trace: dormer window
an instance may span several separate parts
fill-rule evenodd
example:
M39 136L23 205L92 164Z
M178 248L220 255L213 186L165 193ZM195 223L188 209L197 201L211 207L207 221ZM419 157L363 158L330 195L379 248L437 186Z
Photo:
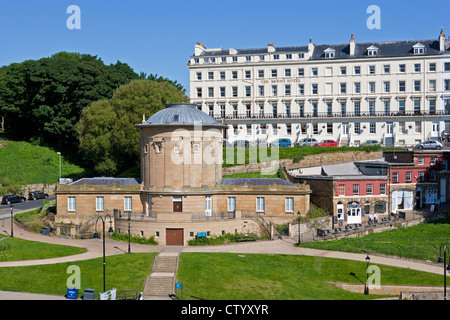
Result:
M418 43L417 44L413 46L414 55L415 54L424 54L425 48L424 44Z
M368 56L377 56L378 54L379 49L377 47L373 46L372 46L368 48L367 47Z
M324 51L325 53L325 58L330 59L335 58L335 49L329 48Z

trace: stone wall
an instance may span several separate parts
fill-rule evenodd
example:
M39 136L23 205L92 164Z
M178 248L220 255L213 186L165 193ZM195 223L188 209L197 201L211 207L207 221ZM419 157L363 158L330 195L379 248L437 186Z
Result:
M305 221L301 221L300 224L300 233L303 234L307 233L311 233L314 235L318 234L317 233L317 229L331 229L332 227L332 217L323 217L321 218L313 219ZM294 238L298 237L298 221L297 223L293 223L289 224L289 236Z
M42 183L40 184L36 184L22 185L20 194L25 197L28 198L28 193L34 191L41 191L45 193L49 194L49 196L53 196L55 194L56 184L48 184Z
M254 233L261 237L264 233L259 224L252 219L244 218L240 218L238 219L226 219L210 220L188 221L176 221L170 222L166 221L162 222L154 221L143 221L131 220L131 234L143 236L147 238L154 236L159 245L166 245L166 230L172 228L183 229L184 245L187 245L188 241L194 239L198 232L206 232L213 236L218 236L224 233L234 234L235 232L242 233ZM124 219L115 219L115 229L121 233L127 233L128 229L128 220Z
M409 299L413 294L422 293L423 300L435 300L440 296L442 300L443 294L443 287L439 286L419 286L397 285L369 285L369 294L380 295L390 295L401 296L401 299ZM358 293L364 293L364 284L335 283L334 283L333 284L342 289L348 291Z
M275 172L280 168L286 167L290 169L294 168L309 167L324 165L366 160L377 159L383 158L383 151L377 151L370 152L362 151L347 151L345 152L332 152L305 156L303 159L295 163L294 164L293 159L282 159L268 163L253 163L222 168L222 172L224 176L227 175L250 172L260 172L267 169L270 172Z

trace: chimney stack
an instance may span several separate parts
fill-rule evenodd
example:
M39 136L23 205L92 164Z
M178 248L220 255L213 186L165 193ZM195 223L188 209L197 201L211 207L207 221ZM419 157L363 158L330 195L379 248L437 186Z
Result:
M446 37L444 32L444 28L442 26L441 31L439 38L439 40L440 52L445 51L445 37Z
M194 55L196 56L200 56L205 50L206 52L206 47L200 43L198 41L195 46L195 51Z
M312 57L313 56L314 48L314 43L313 45L312 40L310 37L310 40L308 44L308 53L309 57Z
M354 34L352 34L350 41L350 56L354 56L355 54L355 50L356 46L354 36Z

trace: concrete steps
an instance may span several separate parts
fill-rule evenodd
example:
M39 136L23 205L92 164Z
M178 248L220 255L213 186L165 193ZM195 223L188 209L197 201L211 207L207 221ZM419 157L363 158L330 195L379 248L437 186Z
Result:
M155 259L155 261L152 272L164 272L175 273L177 270L178 261L178 257L176 256L164 256L158 255Z
M174 290L175 281L173 276L165 276L151 275L147 277L144 289L144 300L146 297L149 298L154 296L157 297L165 297L169 298L169 294L173 294Z
M161 251L159 255L155 257L152 268L152 273L147 277L144 288L144 299L150 300L165 299L170 300L169 295L173 294L175 290L175 284L178 265L178 257L181 250L168 249L165 251Z

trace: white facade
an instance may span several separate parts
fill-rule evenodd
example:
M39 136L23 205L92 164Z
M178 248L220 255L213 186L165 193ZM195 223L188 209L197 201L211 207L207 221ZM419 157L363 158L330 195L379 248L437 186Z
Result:
M238 140L265 140L269 142L281 138L289 138L293 144L306 137L312 137L318 140L332 139L343 145L357 145L367 140L377 140L385 145L410 146L422 141L441 138L444 130L450 130L450 106L450 40L445 40L443 29L437 40L409 41L374 43L354 43L353 34L349 44L315 46L310 41L309 46L277 48L271 43L266 48L238 50L208 49L198 43L188 65L190 69L190 100L205 112L228 125L226 139L230 142Z

